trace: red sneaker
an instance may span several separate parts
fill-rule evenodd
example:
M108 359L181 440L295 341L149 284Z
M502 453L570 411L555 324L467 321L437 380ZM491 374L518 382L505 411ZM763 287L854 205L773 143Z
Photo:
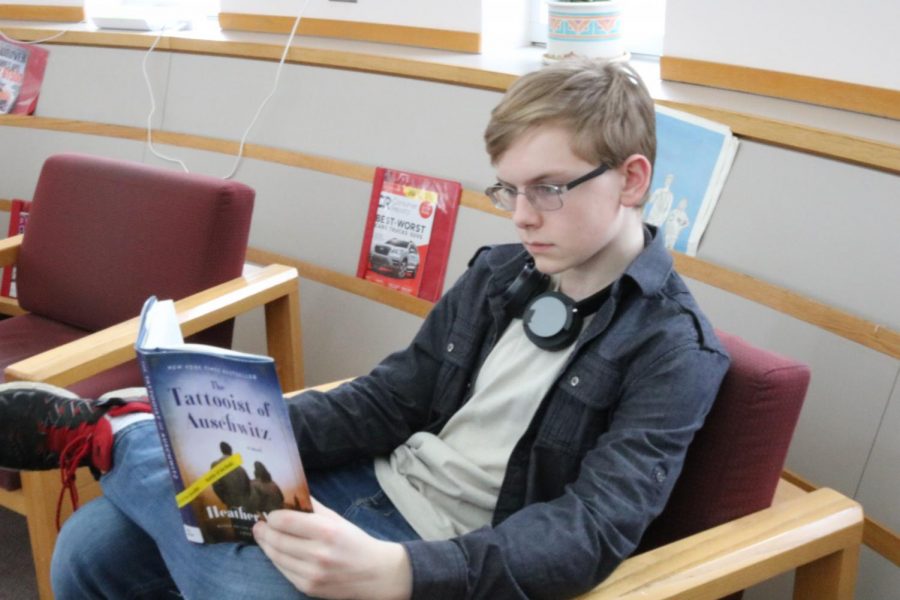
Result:
M75 509L79 503L75 483L75 472L78 467L88 466L96 477L112 468L112 452L113 436L109 420L101 417L105 415L113 416L136 412L151 412L150 404L145 401L126 402L118 397L99 401L81 399L62 388L47 384L31 382L12 382L0 385L0 466L22 470L46 470L60 468L63 487L57 507L57 527L63 497L67 489Z

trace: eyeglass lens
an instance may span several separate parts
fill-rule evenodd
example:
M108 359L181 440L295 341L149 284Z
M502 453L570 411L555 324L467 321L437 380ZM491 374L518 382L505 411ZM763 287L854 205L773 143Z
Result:
M607 171L609 166L602 164L583 176L577 178L562 186L553 184L539 184L527 185L521 193L525 196L533 207L539 210L555 210L562 207L562 194L587 181L601 175ZM488 188L486 192L496 207L508 211L514 210L516 201L519 194L518 190L510 186L502 184L497 184Z

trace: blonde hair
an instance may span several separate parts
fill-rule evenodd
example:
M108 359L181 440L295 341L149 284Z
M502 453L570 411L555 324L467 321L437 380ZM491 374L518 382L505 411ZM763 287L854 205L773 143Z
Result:
M561 126L573 133L572 150L576 156L597 165L604 164L617 168L632 154L642 154L653 164L656 151L655 118L653 102L645 86L634 69L625 63L572 57L562 60L519 78L509 89L501 101L493 110L485 134L486 147L492 163L496 163L515 141L527 131L535 127L548 124Z

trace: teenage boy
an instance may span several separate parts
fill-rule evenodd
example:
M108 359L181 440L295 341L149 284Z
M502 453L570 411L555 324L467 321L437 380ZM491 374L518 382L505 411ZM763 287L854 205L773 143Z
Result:
M290 402L290 414L316 503L312 514L276 510L253 530L260 547L231 544L200 546L185 541L155 429L140 413L107 418L136 404L110 407L13 385L0 393L0 463L13 467L57 466L57 453L75 434L93 433L92 454L113 457L100 465L105 496L81 508L63 527L54 557L53 580L57 598L154 597L176 589L187 598L535 598L567 598L591 589L635 549L645 528L662 509L682 466L685 451L713 401L729 359L677 273L657 231L640 222L656 147L652 99L634 71L626 65L568 59L520 78L494 110L484 138L499 181L486 190L496 207L510 212L522 244L484 248L427 317L409 347L386 358L370 373L327 393L307 392Z

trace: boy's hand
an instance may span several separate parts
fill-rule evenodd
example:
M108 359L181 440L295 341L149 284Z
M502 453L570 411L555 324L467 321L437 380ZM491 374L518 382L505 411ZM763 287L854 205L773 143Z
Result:
M260 547L281 573L303 593L324 598L349 598L379 600L407 600L412 594L412 573L406 551L401 544L377 540L329 509L314 500L314 514L279 509L268 514L268 522L258 522L253 529L254 536Z

